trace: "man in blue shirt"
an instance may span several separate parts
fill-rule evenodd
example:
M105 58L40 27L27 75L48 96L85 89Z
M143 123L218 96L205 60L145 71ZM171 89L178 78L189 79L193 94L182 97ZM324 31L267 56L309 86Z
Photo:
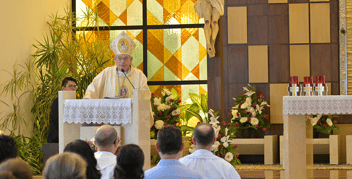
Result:
M181 131L177 128L173 126L166 126L161 129L158 132L156 147L156 149L159 153L161 159L157 165L149 170L145 171L145 179L183 179L185 178L190 179L199 179L203 178L202 175L188 168L179 162L178 159L180 158L181 152L184 146L182 142L182 136Z

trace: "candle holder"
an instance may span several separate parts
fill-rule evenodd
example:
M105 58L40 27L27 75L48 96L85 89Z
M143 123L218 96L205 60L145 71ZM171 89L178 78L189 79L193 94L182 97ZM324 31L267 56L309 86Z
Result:
M290 82L288 88L288 95L291 96L300 96L301 94L300 87L298 79L298 76L290 76Z
M315 77L316 83L316 84L313 89L314 89L314 94L318 96L328 95L328 88L326 84L325 83L325 76L317 76Z
M314 85L313 86L313 81L312 77L304 77L304 84L301 90L304 97L305 96L312 96L314 95L313 91Z

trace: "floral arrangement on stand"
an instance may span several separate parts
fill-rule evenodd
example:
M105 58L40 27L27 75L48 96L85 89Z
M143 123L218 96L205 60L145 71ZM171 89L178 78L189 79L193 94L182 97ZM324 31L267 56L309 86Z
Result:
M233 140L235 137L234 129L232 126L226 127L226 121L222 121L221 125L218 120L219 116L217 116L218 112L214 112L211 108L209 111L210 119L209 124L211 124L214 129L215 133L216 140L212 147L212 152L219 157L223 158L227 161L234 166L237 164L241 164L240 160L238 159L239 155L240 154L236 152L237 147L238 149L238 145L234 144ZM196 146L192 143L188 152L192 153L196 150Z
M270 124L265 124L265 120L269 118L269 115L264 112L263 111L265 107L270 107L268 103L262 99L265 97L261 93L258 98L255 94L257 90L248 84L248 88L243 86L245 92L238 95L237 99L233 98L235 101L235 105L228 114L231 118L231 123L237 130L236 132L243 129L248 129L250 128L258 130L261 129L265 132L270 126Z
M180 126L180 120L179 116L181 112L179 108L181 101L177 92L174 88L170 92L168 89L164 88L161 92L162 96L157 98L153 92L152 95L151 102L153 114L154 121L155 121L154 125L151 129L150 136L151 139L156 139L156 136L157 130L161 129L163 126L168 125Z
M318 133L323 133L331 135L333 131L339 131L339 127L335 124L339 123L335 120L332 119L335 117L339 117L335 115L310 115L306 117L311 123L313 127L313 132Z

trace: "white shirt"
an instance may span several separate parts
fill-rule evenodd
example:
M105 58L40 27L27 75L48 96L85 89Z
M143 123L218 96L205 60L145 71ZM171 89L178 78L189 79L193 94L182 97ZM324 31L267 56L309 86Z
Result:
M113 153L105 151L94 152L95 157L97 160L98 165L97 168L101 171L102 175L101 179L112 179L114 174L114 169L116 165L116 155L113 154Z
M204 176L205 179L238 179L242 178L240 176L235 169L230 163L219 157L215 155L209 151L204 149L199 149L195 151L195 152L180 159L179 160L180 162L189 168L196 171L200 173Z

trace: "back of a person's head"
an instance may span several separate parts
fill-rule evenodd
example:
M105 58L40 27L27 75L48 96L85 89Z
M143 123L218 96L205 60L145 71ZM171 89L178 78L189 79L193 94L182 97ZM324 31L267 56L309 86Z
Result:
M14 158L16 159L9 159L4 162L0 164L0 178L3 179L7 178L23 179L32 179L32 172L28 164L22 160L18 158Z
M195 139L197 145L204 146L212 145L214 140L215 134L213 127L206 123L202 123L198 124L193 132L193 135Z
M101 173L96 167L97 165L97 161L95 157L94 158L94 153L92 149L90 147L87 142L78 139L66 145L64 152L72 152L80 155L87 163L88 164L86 173L87 179L100 179L102 174Z
M133 144L129 144L127 145L126 145L120 149L117 155L117 162L116 166L114 170L114 177L120 179L140 179L144 177L143 167L144 163L144 154L142 150L138 145Z
M1 163L8 159L12 158L16 158L17 156L17 149L15 141L12 137L5 135L0 135L0 163Z
M45 179L86 179L86 170L87 164L85 160L79 155L74 153L68 152L63 152L65 153L58 154L53 156L48 159L44 168L43 175Z
M182 144L182 134L179 128L178 128L174 126L166 126L162 128L158 131L157 141L162 154L171 155L176 154L181 150Z
M101 125L97 130L95 134L95 142L98 147L102 147L104 148L109 147L115 144L116 141L118 137L117 134L117 132L114 127L113 127L109 125Z

